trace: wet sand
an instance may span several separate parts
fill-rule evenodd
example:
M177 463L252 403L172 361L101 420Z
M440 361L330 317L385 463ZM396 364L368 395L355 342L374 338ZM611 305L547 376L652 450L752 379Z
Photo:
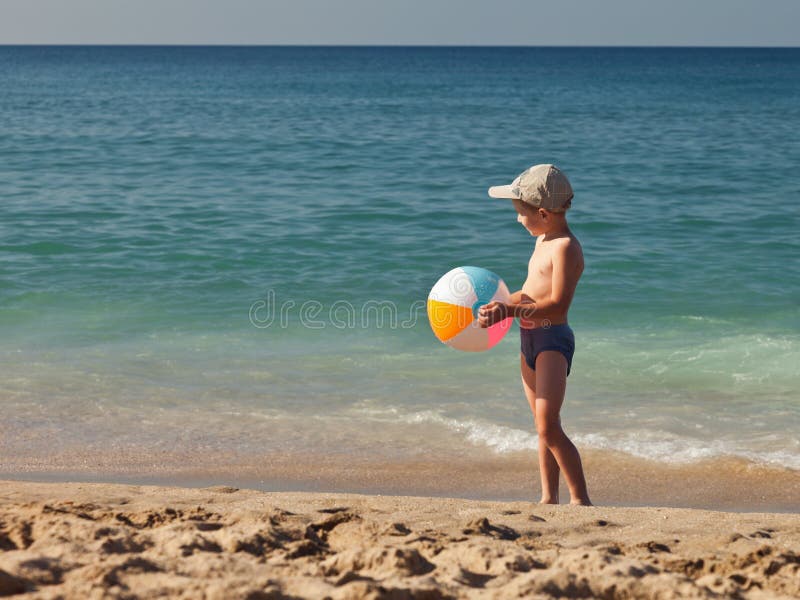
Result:
M452 497L485 500L537 500L540 496L538 465L535 453L496 455L476 452L450 456L405 457L394 460L364 454L304 453L267 453L259 455L220 454L197 451L152 452L138 446L129 450L99 449L93 451L71 452L56 448L51 456L34 456L9 453L0 457L0 479L28 479L36 481L86 481L197 487L220 484L271 491L297 491ZM663 506L749 512L800 512L800 471L757 464L734 458L709 460L691 464L666 464L607 451L581 450L591 497L596 504L620 506ZM569 498L562 481L562 499Z

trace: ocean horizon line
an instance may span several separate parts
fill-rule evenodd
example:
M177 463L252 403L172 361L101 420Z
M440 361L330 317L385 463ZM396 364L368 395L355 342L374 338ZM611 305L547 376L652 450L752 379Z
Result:
M511 44L506 45L492 44L375 44L368 43L326 44L286 43L282 44L260 43L103 43L32 43L0 43L0 48L45 47L52 48L72 47L133 48L163 48L167 47L182 48L381 48L458 49L621 49L705 49L736 50L740 49L753 50L759 49L770 50L799 50L799 45L701 45L647 44L643 45L615 44L553 44L533 45Z

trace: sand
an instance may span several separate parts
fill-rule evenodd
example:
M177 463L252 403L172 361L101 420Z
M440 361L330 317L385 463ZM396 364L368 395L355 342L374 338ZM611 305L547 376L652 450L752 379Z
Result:
M0 481L0 594L32 598L125 598L148 597L203 598L523 598L584 597L615 598L795 598L800 596L800 515L779 513L727 513L692 509L546 506L525 502L500 502L424 497L253 491L226 487L196 488Z

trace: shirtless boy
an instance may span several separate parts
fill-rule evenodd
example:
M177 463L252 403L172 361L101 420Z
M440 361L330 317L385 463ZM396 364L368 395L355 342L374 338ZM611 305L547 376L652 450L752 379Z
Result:
M579 453L561 427L560 412L574 350L574 335L567 321L567 313L584 266L581 245L568 226L566 216L573 194L569 180L557 167L549 164L531 166L509 185L491 187L488 192L491 197L511 199L518 215L517 220L536 240L535 248L528 265L528 276L521 290L512 294L509 303L493 302L479 308L479 325L487 327L510 316L520 319L521 349L520 361L523 387L534 417L539 440L538 446L542 493L540 503L559 503L559 475L562 470L569 489L572 504L591 505Z

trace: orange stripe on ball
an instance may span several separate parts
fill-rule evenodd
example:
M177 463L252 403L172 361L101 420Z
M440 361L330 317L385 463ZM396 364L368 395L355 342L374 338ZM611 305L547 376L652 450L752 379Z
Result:
M471 308L456 305L431 299L428 299L427 306L427 310L430 323L434 333L438 339L444 342L458 334L472 323L473 319L473 314Z

